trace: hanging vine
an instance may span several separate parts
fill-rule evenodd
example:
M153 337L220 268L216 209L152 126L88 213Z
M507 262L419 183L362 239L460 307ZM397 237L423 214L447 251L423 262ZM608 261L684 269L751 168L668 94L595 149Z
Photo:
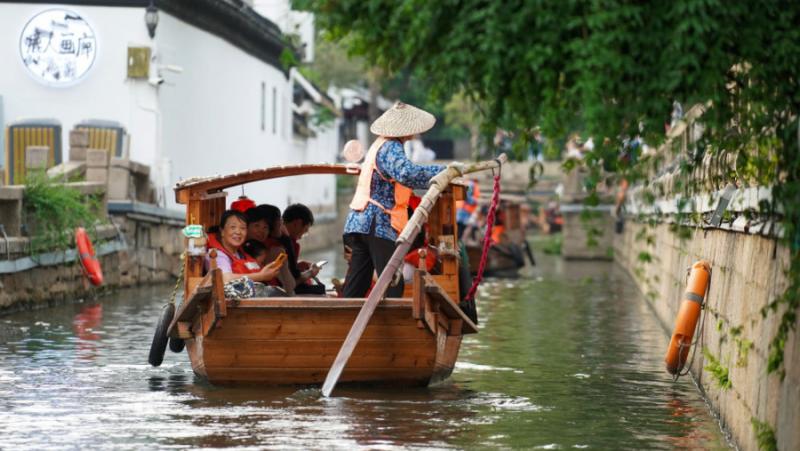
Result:
M663 183L646 187L655 197L670 192L689 198L694 194L722 189L726 184L771 186L771 200L746 213L750 219L779 225L772 233L790 250L786 289L762 313L780 315L780 326L769 347L769 371L782 373L785 342L795 328L800 300L800 131L800 26L800 3L771 0L728 2L721 0L687 0L679 2L534 2L495 0L404 1L400 2L349 0L293 0L294 7L313 11L324 36L336 40L345 38L349 51L388 73L410 69L426 84L432 98L446 100L458 92L479 103L484 131L493 134L496 127L516 131L523 141L531 139L535 125L554 142L562 139L573 130L594 138L595 148L585 154L582 162L588 169L587 188L594 191L599 185L614 186L621 180L646 183L653 176L671 170ZM621 155L624 141L639 134L647 144L657 147L664 141L664 122L669 122L675 101L687 107L703 104L702 129L694 130L692 145L674 141L671 154L637 158ZM687 206L680 219L691 225L709 220ZM677 233L689 233L677 225Z

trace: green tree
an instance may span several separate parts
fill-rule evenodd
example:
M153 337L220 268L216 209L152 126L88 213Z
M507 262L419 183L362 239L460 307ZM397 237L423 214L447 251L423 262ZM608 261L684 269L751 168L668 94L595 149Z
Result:
M295 7L315 12L318 26L335 39L346 38L350 52L391 73L409 69L427 83L431 97L445 100L462 91L481 106L485 131L497 126L523 131L539 124L547 137L559 137L574 129L595 137L596 148L584 159L594 174L588 178L594 185L601 165L608 171L622 171L630 179L638 174L636 165L617 167L617 154L622 137L641 132L648 144L658 144L663 138L664 125L676 100L685 105L706 104L704 138L685 165L687 172L705 155L734 155L736 163L727 176L729 181L771 183L774 203L763 208L782 223L784 240L791 248L790 286L771 306L774 311L784 304L781 326L771 346L770 370L780 369L787 334L795 327L800 298L800 126L797 119L800 112L800 3L775 0L746 1L696 0L661 2L550 0L294 0Z
M300 69L304 76L316 83L325 91L332 85L339 87L363 86L367 85L367 67L362 57L348 55L346 46L346 42L338 42L317 37L314 62Z

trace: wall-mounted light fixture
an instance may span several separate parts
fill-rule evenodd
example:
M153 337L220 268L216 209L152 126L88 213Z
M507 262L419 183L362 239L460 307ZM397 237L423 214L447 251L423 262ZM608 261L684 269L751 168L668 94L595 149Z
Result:
M145 17L145 21L148 31L150 38L154 38L157 25L159 20L158 13L158 9L154 5L152 0L151 0L150 5L146 9Z

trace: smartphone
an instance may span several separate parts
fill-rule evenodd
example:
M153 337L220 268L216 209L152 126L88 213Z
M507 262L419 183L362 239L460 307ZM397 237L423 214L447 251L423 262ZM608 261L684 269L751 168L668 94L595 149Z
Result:
M321 268L329 262L326 260L323 260L316 262L314 265L319 268Z

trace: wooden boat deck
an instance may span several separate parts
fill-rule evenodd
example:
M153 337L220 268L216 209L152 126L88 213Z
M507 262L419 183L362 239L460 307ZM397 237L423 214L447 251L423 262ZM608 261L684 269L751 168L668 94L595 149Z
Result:
M184 338L194 371L215 384L247 383L278 384L317 384L322 382L365 300L334 298L324 296L284 298L255 298L235 300L217 298L214 281L220 270L214 270L198 283L189 299L179 309L170 328L170 333ZM379 304L341 378L342 382L378 382L403 385L424 385L445 379L452 372L463 334L476 333L477 327L437 283L434 278L420 271L415 275L416 283L415 297L409 298L388 298Z

